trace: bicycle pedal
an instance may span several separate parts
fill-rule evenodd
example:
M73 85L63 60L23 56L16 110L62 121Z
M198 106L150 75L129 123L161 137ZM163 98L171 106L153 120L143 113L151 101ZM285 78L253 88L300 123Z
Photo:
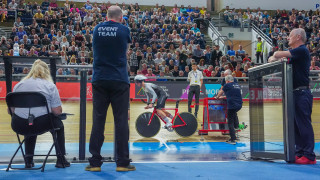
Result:
M173 132L173 128L172 127L168 127L167 129L169 132Z
M165 129L169 131L169 132L173 132L173 128L172 127L168 127L164 126L163 129Z

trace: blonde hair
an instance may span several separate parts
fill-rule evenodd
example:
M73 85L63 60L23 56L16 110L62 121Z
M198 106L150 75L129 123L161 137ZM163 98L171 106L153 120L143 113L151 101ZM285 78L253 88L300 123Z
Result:
M46 63L39 59L37 59L33 64L31 69L27 76L22 79L21 81L32 78L37 78L44 79L48 81L53 82L48 65Z

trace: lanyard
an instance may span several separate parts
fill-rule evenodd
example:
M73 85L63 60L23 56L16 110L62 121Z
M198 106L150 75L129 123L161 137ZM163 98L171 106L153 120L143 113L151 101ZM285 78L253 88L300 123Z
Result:
M195 76L195 81L197 81L197 74L198 76L197 70L195 74L193 71L194 78Z

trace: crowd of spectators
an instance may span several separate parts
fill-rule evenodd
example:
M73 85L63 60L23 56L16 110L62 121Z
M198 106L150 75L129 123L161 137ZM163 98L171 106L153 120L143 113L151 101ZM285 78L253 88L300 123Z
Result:
M272 56L275 51L280 50L287 50L289 49L287 37L288 37L292 29L297 28L302 28L306 31L307 39L306 45L310 52L312 60L310 70L320 70L320 64L319 60L320 52L320 33L319 29L320 23L320 11L318 8L316 11L308 10L310 11L293 9L289 11L285 10L267 11L262 11L260 8L256 9L252 9L248 8L244 10L240 9L231 9L227 6L224 12L224 17L225 21L231 25L238 25L242 20L246 20L258 27L264 33L272 40L273 49L271 51L268 55L268 57Z
M128 73L132 76L139 74L143 74L147 76L157 76L163 78L149 79L151 80L166 81L167 77L187 77L188 72L192 69L190 67L193 62L198 63L198 68L202 71L205 77L223 77L225 70L230 69L234 76L239 77L243 77L247 76L247 71L252 65L251 60L240 45L238 50L234 51L232 45L226 54L219 49L219 46L212 46L206 45L201 29L205 29L211 19L210 14L206 12L205 8L194 7L181 5L179 8L176 4L173 8L157 5L142 10L138 3L128 5L124 4L115 4L122 8L123 14L123 24L129 28L131 32L132 42L127 54L128 64L130 68ZM60 57L63 64L74 65L84 65L91 64L93 60L92 45L92 34L95 26L99 23L107 21L106 16L108 8L112 4L109 2L100 4L96 3L92 4L88 1L79 7L73 2L65 2L62 7L58 6L55 0L44 0L40 5L35 2L26 2L21 0L17 3L13 0L8 5L3 4L4 7L10 10L17 10L18 17L13 26L9 38L1 37L0 48L0 55L6 55L13 56L13 44L19 43L19 55L30 57ZM77 75L78 71L77 68L62 68L57 70L57 75ZM14 73L19 74L24 73L28 73L28 68L14 68ZM67 80L75 80L73 76ZM182 80L177 78L176 81ZM0 11L3 12L3 7Z
M231 45L226 53L220 50L220 46L212 46L206 45L201 29L206 27L211 19L204 7L201 8L181 5L179 8L176 4L173 8L157 5L142 10L138 3L128 5L124 4L116 4L123 9L123 22L131 31L132 42L127 54L130 75L143 74L147 76L163 77L149 80L166 81L168 77L187 77L191 65L194 61L206 77L223 77L225 70L230 69L234 77L247 77L249 68L255 65L249 56L241 46L236 50ZM0 55L6 55L13 56L13 44L19 43L19 56L36 57L60 57L63 64L76 65L84 65L91 64L93 60L92 45L92 35L94 27L99 23L107 21L106 16L110 2L100 4L87 2L78 7L74 2L64 3L62 7L58 6L55 0L44 0L40 5L35 2L8 0L9 4L2 1L0 12L1 21L5 21L7 16L7 10L17 10L18 18L14 23L9 38L1 37L0 44ZM308 40L307 45L311 53L312 59L311 70L319 70L320 35L319 31L320 11L299 11L295 9L290 10L264 11L260 9L231 9L227 6L224 12L224 19L231 25L237 25L245 20L256 25L264 33L271 38L274 46L268 56L272 55L275 50L288 50L287 37L292 29L300 27L306 30ZM57 75L77 75L77 69L68 68L57 70ZM13 73L28 73L29 68L15 68ZM184 78L175 78L179 81Z

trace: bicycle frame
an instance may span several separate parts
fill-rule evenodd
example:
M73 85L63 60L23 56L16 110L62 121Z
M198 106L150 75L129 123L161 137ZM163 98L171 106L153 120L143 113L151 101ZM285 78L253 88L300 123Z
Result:
M182 118L178 112L178 108L163 108L160 110L174 110L175 112L175 114L173 118L172 117L172 121L171 123L173 124L173 120L178 116L181 120L184 123L179 125L174 125L171 127L174 128L181 127L186 125L185 121ZM153 112L150 118L148 125L150 125L151 122L153 117L155 116L153 115L157 115L166 125L167 122L163 120L161 116L157 113L157 109L155 107L153 111Z

